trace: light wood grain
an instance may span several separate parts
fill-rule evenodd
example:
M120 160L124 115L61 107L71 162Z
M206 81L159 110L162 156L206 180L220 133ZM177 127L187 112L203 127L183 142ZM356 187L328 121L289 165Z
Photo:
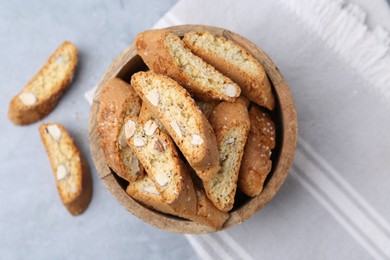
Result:
M276 113L277 143L273 158L273 169L262 192L259 196L246 200L244 204L234 208L230 213L230 217L223 227L225 229L241 223L252 216L269 202L280 188L287 176L292 163L296 147L297 137L297 117L294 102L288 86L276 65L272 61L263 51L252 43L236 33L221 28L199 25L184 25L167 28L181 37L189 31L200 30L207 30L216 35L221 35L238 43L248 51L261 62L272 84L276 102L275 115ZM116 77L128 81L133 73L147 68L137 54L134 46L130 44L113 62L109 67L100 81L91 108L89 126L89 139L92 156L100 178L122 206L144 221L164 230L180 233L205 233L216 232L213 228L190 221L180 219L151 210L143 206L131 198L125 191L125 183L108 167L101 149L99 137L97 131L97 113L99 109L99 94L109 79Z

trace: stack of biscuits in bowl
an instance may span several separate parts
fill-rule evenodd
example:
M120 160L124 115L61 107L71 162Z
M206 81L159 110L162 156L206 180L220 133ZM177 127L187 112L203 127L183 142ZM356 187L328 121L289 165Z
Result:
M164 229L181 233L196 233L213 232L240 223L251 216L273 197L285 179L293 157L296 143L296 114L290 92L279 72L267 56L242 37L223 29L206 26L193 25L146 31L137 35L135 42L117 58L107 71L100 84L92 106L90 122L90 140L92 153L101 179L122 204L134 214L147 222Z

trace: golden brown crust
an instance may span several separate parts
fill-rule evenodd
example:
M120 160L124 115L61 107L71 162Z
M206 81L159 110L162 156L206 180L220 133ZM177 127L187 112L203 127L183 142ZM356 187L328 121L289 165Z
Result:
M215 134L210 124L206 118L196 105L194 100L190 96L188 92L175 81L166 76L150 72L138 72L132 76L131 83L143 101L164 126L183 154L202 180L208 180L215 174L218 169L218 160L219 154ZM198 145L191 142L194 135L193 130L200 137L202 142ZM148 97L151 93L157 93L157 104L152 104ZM178 121L182 113L189 113L186 115L182 116L183 120L191 121L193 125L187 125ZM176 121L177 127L181 129L179 135L177 130L171 124ZM164 106L164 102L169 103Z
M130 85L118 78L112 78L104 87L100 95L100 107L97 120L98 122L98 132L100 139L101 146L108 164L119 176L129 181L133 181L143 175L142 165L138 163L137 158L132 154L131 150L127 145L125 140L122 140L123 126L125 117L131 115L135 116L139 114L142 102L134 90Z
M46 123L39 126L40 135L49 158L56 183L57 188L61 201L71 214L75 216L81 214L88 206L92 196L92 181L89 166L71 137L64 127L60 124L56 123ZM49 129L54 126L60 132L60 136L58 139L54 138ZM58 170L60 166L64 166L68 176L59 176Z
M237 99L237 101L233 103L226 102L222 102L216 106L210 116L209 120L215 132L219 132L222 130L230 128L230 127L238 124L241 125L249 125L249 120L248 111L246 105L243 100Z
M272 91L271 86L263 67L249 52L233 41L220 36L215 36L205 30L200 32L192 32L188 33L184 36L183 41L190 50L195 54L210 64L233 80L241 87L242 95L254 102L271 110L273 110L275 105L274 97ZM252 72L248 70L243 66L236 65L229 61L226 56L226 51L222 54L215 51L209 46L218 47L219 45L228 46L234 49L234 55L238 55L243 56L246 60L246 62L250 61L256 68L256 72ZM198 42L198 38L203 40Z
M193 95L202 100L222 100L233 101L239 96L241 91L237 84L227 77L223 75L210 65L198 57L192 54L190 50L184 45L178 36L167 30L149 30L137 35L136 38L136 47L139 54L150 69L160 74L166 75L175 80L189 91ZM172 39L172 41L177 43L182 51L191 58L192 62L180 61L180 63L175 60L175 55L169 48L166 39L168 38ZM195 65L192 65L197 61L203 69L215 74L215 78L212 78L205 84L200 83L197 78L201 73ZM227 95L226 90L218 90L218 88L212 86L218 82L216 80L217 74L223 82L217 83L225 86L229 85L233 92L228 94ZM185 71L185 67L191 68L191 74ZM214 80L216 82L210 82Z
M9 106L8 115L9 119L16 125L25 125L33 123L41 119L50 113L56 106L60 98L71 83L78 61L78 55L76 46L69 42L64 42L49 58L41 69L25 87L21 92L12 99ZM23 93L28 93L35 96L36 100L32 105L24 105L20 97ZM57 72L60 70L57 60L60 55L67 55L69 59L60 62L66 62L68 67L61 73ZM45 85L45 93L36 93L37 89L31 90L32 86L37 84ZM47 85L51 85L50 89L46 89Z
M255 106L252 106L249 112L249 114L251 125L247 144L246 144L238 181L238 185L239 189L249 196L253 197L260 194L264 186L264 182L272 167L272 162L270 159L271 151L275 146L275 126L270 116L266 112Z
M236 102L238 102L245 106L248 110L249 107L251 102L246 97L242 96L238 97L240 98L237 98Z

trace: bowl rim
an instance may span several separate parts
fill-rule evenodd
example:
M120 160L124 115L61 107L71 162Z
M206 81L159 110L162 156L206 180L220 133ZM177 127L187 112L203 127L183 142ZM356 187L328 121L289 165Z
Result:
M254 56L263 66L271 83L277 104L280 107L281 125L277 126L281 128L280 154L276 165L273 165L273 174L261 193L257 196L251 199L244 205L238 209L230 213L230 217L221 229L225 229L236 225L251 217L262 208L273 198L284 182L291 167L296 149L298 133L297 116L293 98L288 86L278 68L263 50L245 38L234 32L218 27L203 25L180 25L165 28L175 33L181 37L187 32L196 30L200 31L205 30L217 35L223 36L238 43ZM93 100L90 112L89 123L89 140L92 157L100 179L123 207L142 220L161 229L178 233L191 233L195 234L204 233L209 233L219 231L214 228L188 220L184 220L175 218L148 208L139 203L130 197L117 181L115 174L108 166L100 145L100 140L97 131L97 113L99 109L99 97L101 91L110 78L117 77L122 78L125 73L133 73L137 71L131 71L132 66L143 60L137 54L134 42L118 55L105 72L98 85ZM124 68L131 68L125 71Z

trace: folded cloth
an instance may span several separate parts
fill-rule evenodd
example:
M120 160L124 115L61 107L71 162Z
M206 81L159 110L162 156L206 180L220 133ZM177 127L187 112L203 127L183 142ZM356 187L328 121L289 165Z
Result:
M365 22L367 14L356 4L330 0L262 0L235 1L182 0L157 23L156 28L182 24L206 24L227 28L244 36L266 51L282 72L293 93L299 119L299 139L295 160L289 176L277 195L268 205L252 218L228 230L206 235L185 235L201 259L366 259L370 258L383 259L390 258L390 208L387 201L390 196L390 161L388 157L390 149L390 68L390 37L385 28L389 28L390 13L384 0L371 1L370 13L386 19L382 27L375 26L378 20L368 17L369 26Z

